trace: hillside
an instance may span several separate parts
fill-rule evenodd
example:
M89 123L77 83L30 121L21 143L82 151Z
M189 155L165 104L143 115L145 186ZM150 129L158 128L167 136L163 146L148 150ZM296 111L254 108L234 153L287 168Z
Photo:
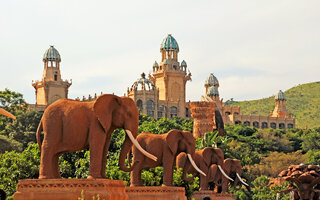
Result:
M296 118L296 127L306 128L306 126L309 128L320 127L320 82L314 82L296 86L284 92L288 100L287 103L287 108ZM269 115L270 111L274 109L274 96L258 100L246 101L228 101L224 104L228 105L239 106L241 107L241 113L246 115L250 114L255 115Z

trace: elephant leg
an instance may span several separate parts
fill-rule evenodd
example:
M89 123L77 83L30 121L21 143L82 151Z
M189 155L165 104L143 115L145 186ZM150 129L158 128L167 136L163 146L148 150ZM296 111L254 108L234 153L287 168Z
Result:
M55 175L56 178L61 178L61 176L59 170L59 160L60 154L55 154L53 157L53 166L54 164L53 169L53 171Z
M44 146L46 147L42 147L41 158L40 162L39 179L51 179L60 178L60 174L58 177L57 175L56 168L58 165L58 161L55 157L56 152L54 150L52 147L50 147Z
M101 176L102 178L106 178L106 163L108 151L109 145L105 144L104 150L103 153L102 161L101 165L102 163L101 170Z
M228 190L228 184L229 182L227 178L223 177L222 180L222 189L221 193L226 193Z
M167 158L166 161L163 162L163 185L166 186L172 186L173 184L173 172L174 164L173 166L174 158L174 157L170 158Z
M140 162L133 170L131 173L131 182L130 186L132 187L143 186L142 180L141 177L142 167L140 163L142 162Z
M208 177L206 177L200 174L200 190L208 190L209 185L208 184Z
M89 174L88 179L97 178L103 178L102 174L101 176L103 162L104 158L103 160L105 149L106 135L104 132L100 132L99 130L99 133L95 133L94 136L89 136L92 137L97 137L100 139L98 140L97 138L89 139L90 143L89 142L90 150L90 161Z

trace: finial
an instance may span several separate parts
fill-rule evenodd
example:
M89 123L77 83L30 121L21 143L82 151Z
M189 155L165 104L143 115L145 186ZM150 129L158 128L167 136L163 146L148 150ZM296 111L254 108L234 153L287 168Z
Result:
M142 78L145 79L145 74L144 71L141 75Z

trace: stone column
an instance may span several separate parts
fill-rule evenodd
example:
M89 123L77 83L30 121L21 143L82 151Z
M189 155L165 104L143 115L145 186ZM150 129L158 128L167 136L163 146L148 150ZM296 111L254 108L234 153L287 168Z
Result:
M193 135L195 138L204 137L205 132L212 132L214 123L213 121L215 108L215 103L213 102L190 102L189 105L191 113L191 116L194 120L193 131Z

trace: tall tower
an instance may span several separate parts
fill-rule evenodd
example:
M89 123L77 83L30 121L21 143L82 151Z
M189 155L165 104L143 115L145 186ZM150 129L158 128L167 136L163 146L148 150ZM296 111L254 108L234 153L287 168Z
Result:
M273 117L290 117L290 113L287 111L286 107L286 103L287 99L284 93L280 90L279 91L275 96L275 108L271 115Z
M172 117L177 116L185 118L186 116L186 104L185 106L186 98L185 94L186 92L186 82L191 79L191 75L190 71L187 75L187 63L183 60L180 65L178 61L179 46L177 42L171 34L167 34L169 35L162 41L160 48L161 56L161 62L158 64L156 61L153 66L153 72L151 76L149 73L149 79L153 82L155 86L159 91L159 102L160 102L167 107L169 116L167 117Z
M61 58L59 53L53 46L49 46L51 47L44 53L43 57L44 67L43 76L41 81L33 81L32 85L35 89L36 97L36 108L39 110L44 110L47 106L51 104L55 101L61 98L68 98L68 89L72 83L66 80L64 82L61 78L60 66Z

